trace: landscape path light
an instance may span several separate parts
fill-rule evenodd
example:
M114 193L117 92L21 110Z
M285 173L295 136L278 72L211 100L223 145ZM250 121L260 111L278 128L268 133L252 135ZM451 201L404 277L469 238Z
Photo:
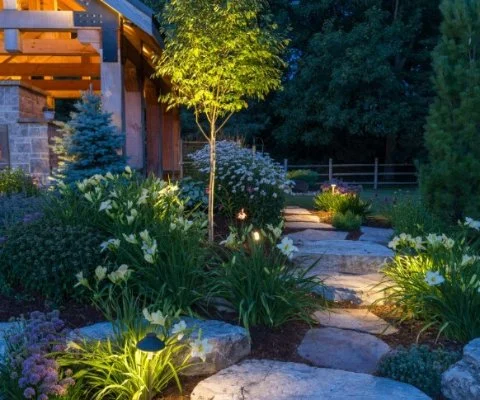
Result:
M147 334L144 338L139 341L136 346L137 349L148 354L147 359L147 375L146 390L144 398L146 400L152 400L154 395L153 390L152 383L153 383L151 367L150 362L155 354L163 350L166 346L164 342L158 338L158 336L152 332Z

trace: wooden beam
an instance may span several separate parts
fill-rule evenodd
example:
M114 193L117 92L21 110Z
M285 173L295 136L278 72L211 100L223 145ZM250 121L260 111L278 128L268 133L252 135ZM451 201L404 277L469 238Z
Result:
M46 92L52 97L56 99L77 99L81 97L82 91L78 90L68 91L59 91L51 90ZM100 94L100 91L93 91L97 94Z
M91 81L83 80L22 80L22 82L26 83L32 86L36 87L45 91L84 91L89 90L91 84L94 90L100 90L101 85L99 80L89 80Z
M22 52L22 42L20 34L20 31L17 29L5 29L4 34L4 48L6 52L11 53L18 53Z
M7 10L2 10L0 13L0 26L4 29L40 30L73 30L76 28L74 24L74 13L71 11L29 11Z
M64 10L81 11L85 11L85 7L78 3L74 0L60 0L58 1L59 9Z
M36 64L0 63L0 75L3 76L15 75L20 76L71 76L80 77L85 76L100 77L100 64L77 64L73 63L65 64Z
M97 50L90 45L85 45L74 39L26 39L22 41L22 54L35 55L49 55L56 56L60 55L64 56L73 55L94 54L98 54ZM0 53L4 54L8 52L4 45L0 42Z
M79 42L86 45L86 44L90 44L91 45L98 51L100 50L102 41L101 30L99 29L80 29L77 33L77 38Z

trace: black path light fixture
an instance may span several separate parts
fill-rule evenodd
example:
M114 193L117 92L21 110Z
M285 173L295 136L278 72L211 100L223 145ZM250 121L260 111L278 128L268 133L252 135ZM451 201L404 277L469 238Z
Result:
M150 362L155 354L163 350L166 346L164 342L160 339L158 337L155 332L150 332L142 339L137 343L136 348L139 350L148 354L147 359L147 364L146 366L147 370L146 391L144 396L144 400L153 400L154 394L152 384L153 384L152 373Z

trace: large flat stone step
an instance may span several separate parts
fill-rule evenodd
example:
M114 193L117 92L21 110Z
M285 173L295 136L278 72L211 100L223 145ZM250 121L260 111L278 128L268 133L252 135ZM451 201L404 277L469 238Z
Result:
M299 248L299 252L295 254L293 261L299 266L304 267L308 267L315 263L315 270L356 274L376 273L381 270L387 260L393 257L393 252L385 246L377 243L361 241L335 240L307 241Z
M249 360L224 370L204 380L196 386L191 395L191 400L344 400L348 399L363 400L429 400L428 396L413 386L403 383L362 373L356 373L333 369L311 367L303 364L265 360Z
M370 305L374 303L380 304L384 303L385 295L385 289L391 285L381 273L374 273L358 275L352 274L334 273L330 273L323 271L319 271L318 277L323 281L324 286L320 286L316 289L316 293L333 302L348 302L359 305Z

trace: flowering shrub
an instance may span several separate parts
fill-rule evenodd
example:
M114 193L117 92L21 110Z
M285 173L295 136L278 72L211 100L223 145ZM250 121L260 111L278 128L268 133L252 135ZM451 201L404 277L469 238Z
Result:
M476 221L469 219L460 228L460 233L454 238L443 235L432 234L414 237L408 234L402 234L392 239L389 246L397 252L393 260L385 269L384 273L393 283L389 289L389 300L403 308L406 318L415 317L425 321L425 329L432 326L438 327L439 331L448 337L465 342L480 335L480 254L478 250L479 228Z
M31 313L28 320L20 320L16 328L6 333L5 338L7 351L6 356L0 367L4 394L13 399L24 399L47 400L54 397L62 397L66 395L69 389L75 382L70 375L70 371L60 372L59 365L49 353L65 351L66 345L67 330L64 323L59 317L59 313L55 311L47 314L36 312Z
M193 336L192 330L187 328L187 324L164 306L161 310L154 304L145 308L145 300L135 296L129 287L129 283L136 273L125 264L115 269L100 266L96 268L94 281L86 280L81 273L77 274L78 286L84 287L91 294L92 300L112 324L114 329L114 337L102 342L77 341L69 344L69 350L59 360L61 367L73 370L73 375L81 389L81 398L96 400L105 399L126 400L146 398L155 398L173 379L180 388L179 373L190 365L193 356L205 361L206 353L211 350L211 345L199 335ZM164 343L164 349L154 354L139 351L136 344L148 334L153 334Z
M234 307L238 314L239 321L247 328L260 325L274 327L279 326L291 320L302 320L311 322L312 312L320 306L319 301L311 294L320 283L317 278L309 276L309 269L295 269L288 261L298 249L293 245L293 241L287 237L278 242L282 232L281 228L268 225L264 230L254 230L252 226L248 226L242 230L233 229L229 237L223 244L231 251L228 255L228 260L215 270L215 281L219 288L221 296L228 300Z
M334 192L338 194L353 194L358 195L362 190L362 185L351 185L337 179L333 179L323 183L320 188L322 192Z
M0 170L0 195L10 195L18 193L22 193L29 196L37 195L39 191L37 187L34 183L32 177L28 175L21 169L13 169L8 168Z
M253 154L250 150L240 147L237 143L226 141L219 141L217 145L217 204L219 208L231 221L241 209L245 210L250 222L258 226L263 226L269 223L275 224L279 222L285 202L285 193L290 193L293 182L287 180L286 175L282 167L268 156L257 153ZM189 156L193 162L206 181L209 172L209 146L202 148Z

